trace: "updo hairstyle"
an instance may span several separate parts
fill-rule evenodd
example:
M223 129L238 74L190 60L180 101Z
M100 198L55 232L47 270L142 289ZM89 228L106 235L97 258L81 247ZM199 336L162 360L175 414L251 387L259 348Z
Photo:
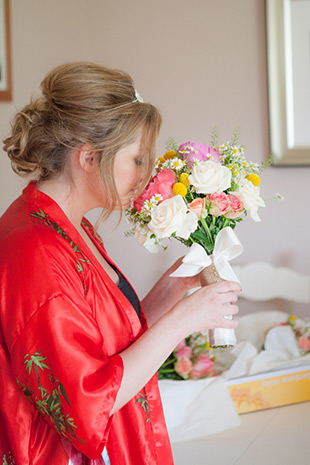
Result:
M24 176L30 175L33 180L51 179L64 171L70 150L86 145L99 154L101 176L108 203L105 207L109 212L120 203L114 182L113 169L115 155L123 147L135 141L138 131L142 129L143 177L145 181L141 187L140 192L150 178L155 160L155 146L161 123L160 114L154 106L136 100L134 84L130 76L123 71L88 62L76 62L62 65L51 71L41 83L42 96L32 101L17 113L12 123L12 135L4 140L4 148L10 159L13 170L19 175Z

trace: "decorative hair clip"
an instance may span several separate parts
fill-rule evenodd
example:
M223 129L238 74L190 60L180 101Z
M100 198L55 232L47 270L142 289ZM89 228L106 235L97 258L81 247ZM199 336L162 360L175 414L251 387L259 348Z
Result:
M143 99L137 90L135 90L135 97L136 97L134 101L133 102L137 101L141 103L145 102L144 101Z
M116 107L109 108L103 111L112 111L116 109L122 108L137 102L142 103L144 102L143 98L140 95L136 89L135 92L135 99L127 103L115 106Z

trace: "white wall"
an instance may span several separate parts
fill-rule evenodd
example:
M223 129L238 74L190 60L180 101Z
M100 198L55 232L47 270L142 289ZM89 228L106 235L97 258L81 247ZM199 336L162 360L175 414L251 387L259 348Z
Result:
M38 91L40 81L51 68L65 61L90 60L125 69L133 76L138 90L144 98L158 106L162 113L164 122L158 146L158 154L163 153L165 140L172 135L180 144L190 139L207 143L214 125L219 127L222 141L229 139L236 126L240 127L242 143L246 144L248 158L258 162L265 160L269 152L265 24L264 0L161 0L154 2L147 0L11 0L12 61L13 65L13 102L0 102L0 132L1 140L9 131L9 121L16 109L24 105L32 94ZM278 191L286 198L284 202L266 200L266 208L261 210L262 223L256 224L248 217L236 230L245 250L238 263L256 260L267 260L277 265L287 265L300 272L310 273L309 221L310 168L271 167L265 172L262 182L262 196L268 198ZM122 237L127 227L123 221L121 227L105 241L113 259L118 262L142 296L166 267L185 251L180 243L171 243L169 250L155 257L137 245L135 239ZM24 182L12 173L5 153L0 154L0 215L19 193ZM105 238L107 233L104 228L101 232ZM111 232L111 221L107 229Z

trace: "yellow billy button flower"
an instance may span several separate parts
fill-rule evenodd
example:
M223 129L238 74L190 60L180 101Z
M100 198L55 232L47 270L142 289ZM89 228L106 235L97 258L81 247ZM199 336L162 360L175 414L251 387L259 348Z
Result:
M166 152L163 157L166 160L171 159L175 157L176 156L176 152L174 150L170 150Z
M186 186L190 186L190 183L188 179L189 174L187 173L183 173L180 175L179 182L185 185Z
M173 189L173 194L176 195L182 195L180 196L185 197L187 193L187 188L183 183L179 182L178 182L174 184Z
M156 159L155 166L159 171L162 166L164 162L165 164L166 159L165 161L164 157L159 157Z
M259 175L255 174L257 173L252 173L248 175L247 174L246 179L247 179L252 182L252 183L254 186L258 186L260 183L260 179Z
M162 164L166 161L165 158L161 157L158 157L156 160L156 166L160 166Z

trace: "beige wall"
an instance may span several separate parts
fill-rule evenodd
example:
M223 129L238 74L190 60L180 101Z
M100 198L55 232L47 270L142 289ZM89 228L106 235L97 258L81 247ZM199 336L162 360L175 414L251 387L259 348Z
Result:
M131 73L142 96L160 108L164 122L157 153L162 153L167 136L172 136L180 143L190 139L207 143L214 125L219 127L222 141L229 139L236 126L240 126L242 143L247 146L247 156L257 163L265 159L269 150L264 0L160 0L156 2L145 0L11 0L12 57L14 102L0 104L0 137L4 137L9 132L9 120L17 108L26 103L32 93L37 92L41 79L54 66L65 61L91 60L122 68ZM298 271L310 273L310 262L308 202L310 197L309 168L269 168L265 173L262 186L262 196L268 198L278 191L286 198L284 202L266 201L266 208L261 210L262 223L256 224L249 218L239 225L237 233L245 249L237 263L263 259L278 265L287 265ZM154 257L138 246L134 239L126 239L122 236L127 227L124 221L119 229L107 238L106 245L112 256L123 268L142 296L158 275L184 251L180 244L174 242L166 252ZM0 159L0 215L19 193L23 184L11 171L6 157L3 153ZM101 235L107 236L104 228Z

